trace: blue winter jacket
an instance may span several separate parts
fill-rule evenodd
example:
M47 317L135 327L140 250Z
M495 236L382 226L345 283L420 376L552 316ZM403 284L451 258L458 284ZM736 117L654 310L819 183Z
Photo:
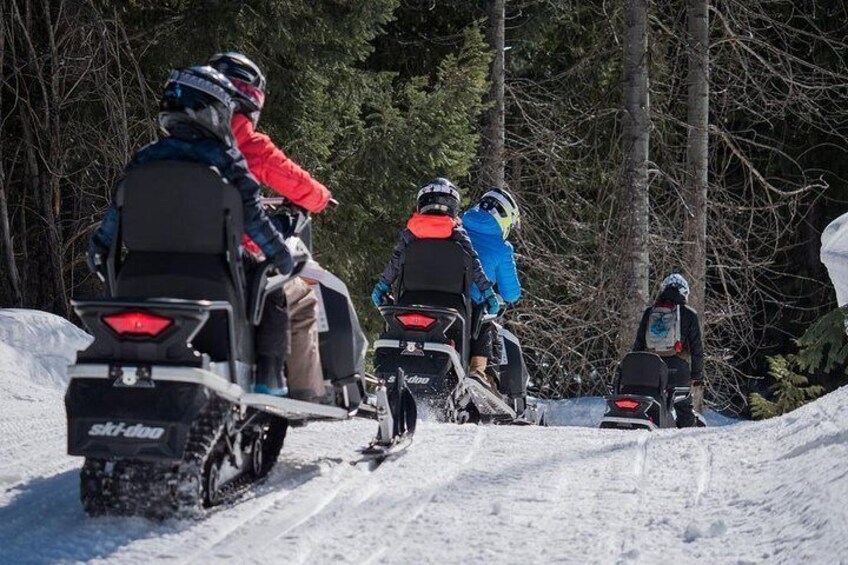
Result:
M473 246L479 257L487 277L495 283L496 290L507 303L514 303L521 297L521 287L518 277L512 245L503 239L501 229L494 217L486 211L472 208L464 213L462 217L462 224L468 234ZM472 299L478 304L482 299L479 291L475 285L472 289Z
M237 188L242 198L244 213L244 230L264 253L283 273L292 271L293 264L283 236L270 221L260 202L260 185L249 171L246 161L237 148L227 146L216 139L204 136L188 127L182 126L170 137L161 139L141 149L126 167L125 172L145 163L160 161L186 161L202 163L216 167L223 177ZM107 252L116 234L118 225L118 211L112 202L99 228L92 236L88 253L102 253Z

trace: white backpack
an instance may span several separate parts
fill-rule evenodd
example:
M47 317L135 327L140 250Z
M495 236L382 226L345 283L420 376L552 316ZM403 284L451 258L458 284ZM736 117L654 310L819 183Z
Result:
M682 348L681 322L680 305L672 306L655 306L651 309L646 330L646 350L662 356L673 356L680 352Z

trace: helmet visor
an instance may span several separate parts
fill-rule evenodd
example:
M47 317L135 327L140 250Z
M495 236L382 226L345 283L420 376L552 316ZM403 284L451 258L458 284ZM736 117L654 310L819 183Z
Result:
M247 97L257 106L257 110L261 110L263 108L265 100L265 94L263 90L242 80L234 79L231 81L238 90Z

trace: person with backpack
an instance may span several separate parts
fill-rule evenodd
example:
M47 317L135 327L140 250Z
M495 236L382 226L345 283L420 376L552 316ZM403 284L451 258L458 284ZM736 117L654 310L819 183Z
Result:
M239 190L243 204L245 233L283 275L292 273L294 264L285 242L285 237L271 222L260 201L260 185L250 171L244 157L237 147L231 127L233 112L237 104L249 102L223 74L208 66L196 66L190 68L174 70L166 81L160 101L159 124L163 137L138 151L125 168L125 173L140 165L160 161L187 161L205 164L216 168L220 175ZM267 297L263 318L256 330L257 356L256 391L284 395L282 379L282 361L275 356L285 344L288 321L285 315L285 298L282 292L274 292ZM94 272L100 272L118 231L119 215L113 193L113 199L100 226L91 237L87 257L89 268Z
M207 63L226 76L242 94L232 119L232 128L236 145L244 156L251 172L258 180L297 206L314 213L319 213L326 208L332 196L329 190L285 154L267 135L260 133L256 129L265 100L267 81L259 66L243 54L235 52L215 53ZM295 399L314 402L332 403L334 394L328 394L324 384L319 345L318 318L318 300L313 290L299 277L287 282L284 288L287 301L287 313L290 323L291 335L287 342L288 396Z
M478 254L485 273L495 286L495 290L507 304L514 304L521 296L521 286L518 276L513 247L508 240L510 234L520 226L520 211L516 200L507 190L494 188L485 193L475 204L462 215L462 223L475 250ZM487 376L499 381L498 362L492 361L500 358L500 341L494 324L488 323L481 331L491 332L493 346L487 369ZM481 296L476 284L472 289L472 299L479 301ZM498 383L491 383L494 388L498 388Z
M685 278L680 274L674 273L664 279L662 289L653 306L646 309L639 326L633 349L636 352L646 351L658 354L669 367L669 387L702 387L704 382L704 353L700 321L698 313L687 305L689 286ZM696 423L696 417L693 411L691 395L675 405L678 427L693 427Z
M460 192L448 179L437 178L422 186L418 193L416 211L408 221L393 252L392 257L372 291L372 301L377 308L382 305L393 284L401 272L406 248L417 239L448 239L459 243L472 260L473 282L477 289L476 300L472 289L472 301L477 304L483 304L487 313L496 314L500 308L499 300L493 289L493 284L487 277L479 258L466 231L457 222L460 204ZM471 340L470 349L469 374L486 386L492 388L485 371L488 360L492 353L492 340L490 332L480 331L478 337Z

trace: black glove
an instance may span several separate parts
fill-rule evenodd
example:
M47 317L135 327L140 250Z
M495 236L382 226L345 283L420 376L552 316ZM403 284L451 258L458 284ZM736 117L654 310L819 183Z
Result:
M286 214L278 214L270 217L271 222L274 226L286 239L294 235L295 223L290 215Z
M295 264L291 255L287 250L278 254L271 259L280 274L287 276L293 272Z

